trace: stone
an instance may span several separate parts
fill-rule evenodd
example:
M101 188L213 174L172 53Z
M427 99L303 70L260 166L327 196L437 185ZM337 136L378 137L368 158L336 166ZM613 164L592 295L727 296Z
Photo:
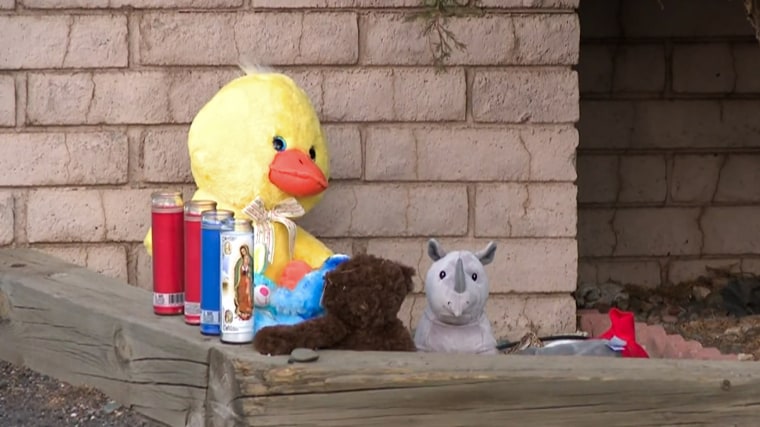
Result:
M534 71L530 70L495 71L488 70L476 71L473 78L471 100L473 118L478 122L531 123L572 123L579 119L579 109L578 78L576 72L563 69Z
M0 151L5 154L0 159L0 170L7 172L0 176L0 186L31 186L109 184L121 184L127 182L127 154L128 150L126 134L119 132L51 132L43 133L18 133L0 134Z

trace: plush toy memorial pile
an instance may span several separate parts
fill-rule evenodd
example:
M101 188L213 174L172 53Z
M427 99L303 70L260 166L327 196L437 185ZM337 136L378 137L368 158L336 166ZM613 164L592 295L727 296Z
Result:
M472 353L482 355L497 354L499 349L485 309L490 287L485 267L494 260L497 245L493 242L475 253L467 250L446 251L434 238L428 242L428 253L433 262L425 277L426 307L413 336L398 318L398 311L413 287L414 268L370 254L347 255L335 253L294 222L319 203L327 189L330 175L328 144L316 111L305 92L289 77L277 72L251 70L222 87L200 110L190 126L187 141L192 175L198 188L185 208L185 222L190 212L202 222L201 229L185 226L184 234L158 214L182 209L183 204L180 193L161 193L153 202L154 221L144 241L147 251L154 254L154 304L182 304L181 292L157 293L157 281L173 280L172 289L191 283L189 275L203 273L192 283L200 282L202 301L211 295L208 311L201 300L201 333L205 321L220 324L222 336L235 314L241 316L237 325L251 334L240 342L253 342L256 350L266 354L287 354L298 348ZM642 355L624 314L613 321L613 330L597 342L546 345L523 353L542 354L584 354L611 353L633 357ZM232 289L234 311L225 308L227 291ZM184 250L185 269L177 263ZM182 314L173 309L156 314ZM185 310L198 303L185 301ZM200 268L190 268L200 258ZM156 206L156 200L170 203Z

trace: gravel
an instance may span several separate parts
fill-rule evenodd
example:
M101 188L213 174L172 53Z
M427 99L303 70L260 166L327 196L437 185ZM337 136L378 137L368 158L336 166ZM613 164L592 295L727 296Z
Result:
M0 427L62 427L66 426L97 427L103 426L114 427L163 427L163 424L156 422L118 404L99 391L89 387L76 387L22 367L15 366L4 361L0 361Z

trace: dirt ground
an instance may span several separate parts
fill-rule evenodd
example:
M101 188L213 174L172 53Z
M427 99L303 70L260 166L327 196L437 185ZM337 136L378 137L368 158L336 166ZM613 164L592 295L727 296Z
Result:
M740 354L743 360L760 360L760 279L753 276L742 276L714 269L700 279L675 285L652 288L633 285L623 285L612 283L598 284L581 284L576 292L576 299L579 308L593 308L604 312L614 306L634 313L638 321L661 325L668 333L679 334L685 338L700 342L705 347L715 347L725 354Z
M66 427L70 426L93 427L159 427L163 425L119 405L100 392L91 388L72 386L36 372L0 361L0 427Z

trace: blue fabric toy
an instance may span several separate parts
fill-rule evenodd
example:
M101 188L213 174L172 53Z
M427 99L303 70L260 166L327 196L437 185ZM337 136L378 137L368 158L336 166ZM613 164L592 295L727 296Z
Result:
M257 245L254 249L254 263L255 267L253 296L254 300L254 334L264 327L276 325L292 325L325 314L321 304L324 275L349 259L349 255L337 254L328 257L320 268L308 273L301 279L293 290L278 286L262 274L266 269L266 249L262 246Z

